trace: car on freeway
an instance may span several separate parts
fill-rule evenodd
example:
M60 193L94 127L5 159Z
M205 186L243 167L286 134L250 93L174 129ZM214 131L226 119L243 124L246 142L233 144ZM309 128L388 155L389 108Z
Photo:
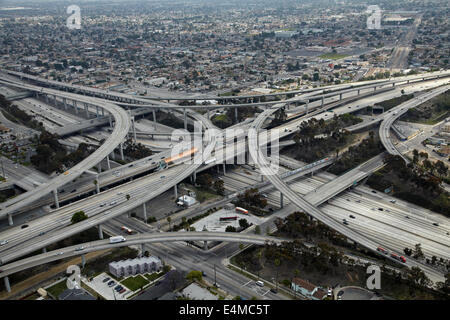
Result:
M118 202L116 201L112 201L110 204L111 206L116 204Z
M102 207L106 206L106 203L103 203L98 206Z
M407 214L405 217L406 219L410 219L410 218Z
M160 177L160 179L164 179L166 177L164 175Z
M25 224L21 226L21 229L24 229L28 227L28 226L29 225Z
M384 209L382 208L378 208L379 211L384 211Z
M124 193L122 192L118 192L117 195L122 195Z
M346 200L350 202L351 200L347 198Z
M388 254L388 250L385 249L380 246L377 248L377 251L384 253L386 256Z
M439 226L439 224L435 222L435 223L432 224L435 226Z
M4 240L0 241L0 246L6 245L8 242L8 240Z
M358 203L361 203L361 200L357 200L354 202Z
M46 232L40 232L39 235L40 236L44 235Z
M353 215L349 215L350 218L354 219L357 218Z
M344 225L348 225L348 223L344 218L343 223Z
M378 193L374 190L370 191L373 193Z
M108 277L104 279L103 282L104 283L108 282L110 279L110 277Z
M76 247L75 251L81 251L85 249L85 247L83 246L81 246L77 248Z

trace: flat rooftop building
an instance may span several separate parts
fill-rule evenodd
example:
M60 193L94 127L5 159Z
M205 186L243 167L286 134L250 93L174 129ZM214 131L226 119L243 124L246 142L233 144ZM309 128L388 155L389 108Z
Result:
M114 276L119 277L125 277L133 275L160 271L162 268L162 264L161 260L154 256L144 257L137 258L118 261L109 263L109 270Z

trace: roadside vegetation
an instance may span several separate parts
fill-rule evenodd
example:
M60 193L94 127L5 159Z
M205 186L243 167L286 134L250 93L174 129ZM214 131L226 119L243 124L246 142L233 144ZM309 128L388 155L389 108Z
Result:
M331 155L335 156L339 154L339 150L353 141L355 136L349 132L341 129L358 123L363 120L351 114L345 114L347 115L335 116L330 121L318 120L314 118L302 123L299 129L294 135L295 145L285 148L284 153L294 157L295 159L309 163L319 160Z
M231 259L232 263L262 278L270 281L274 278L289 288L292 278L299 277L325 288L334 286L338 283L342 286L352 285L365 287L367 278L366 269L368 264L357 260L357 255L377 261L381 266L383 285L379 293L395 299L447 299L445 288L450 282L450 273L447 277L447 283L439 283L440 292L426 288L431 282L421 270L417 268L407 269L350 242L346 238L320 222L310 219L306 213L296 212L283 219L277 219L276 223L277 229L276 236L293 239L291 242L284 242L280 245L270 244L263 246L252 246Z
M398 156L387 155L384 160L386 166L373 174L366 183L371 187L382 192L387 189L391 189L392 195L396 197L450 217L450 194L441 187L441 182L444 177L448 178L449 171L447 166L441 161L432 162L428 160L428 154L424 152L419 153L415 149L413 152L413 161L408 165Z
M421 123L430 125L435 124L440 121L450 116L450 90L430 100L425 102L414 108L408 110L408 111L399 119L403 121Z
M77 150L69 153L64 146L58 142L59 137L44 130L43 130L39 137L35 136L33 142L36 146L36 154L31 157L31 162L38 170L48 174L50 174L54 172L61 173L67 168L72 167L86 158L96 150L96 147L84 143L80 143Z
M328 171L334 174L339 175L347 171L352 169L384 151L384 148L377 134L370 130L368 138L362 140L359 144L354 146L350 146L347 151L343 153L335 163L329 167Z

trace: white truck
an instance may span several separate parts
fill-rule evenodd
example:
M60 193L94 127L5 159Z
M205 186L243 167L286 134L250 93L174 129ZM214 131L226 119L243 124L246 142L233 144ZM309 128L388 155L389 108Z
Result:
M114 236L109 238L111 244L116 243L122 242L126 241L126 238L122 236Z

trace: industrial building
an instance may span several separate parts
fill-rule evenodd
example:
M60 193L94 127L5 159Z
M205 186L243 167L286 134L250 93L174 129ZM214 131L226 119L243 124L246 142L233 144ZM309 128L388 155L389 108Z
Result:
M133 275L140 274L158 272L162 269L163 266L161 260L154 256L148 257L143 257L132 259L123 260L109 263L109 269L110 273L117 277L125 277Z

